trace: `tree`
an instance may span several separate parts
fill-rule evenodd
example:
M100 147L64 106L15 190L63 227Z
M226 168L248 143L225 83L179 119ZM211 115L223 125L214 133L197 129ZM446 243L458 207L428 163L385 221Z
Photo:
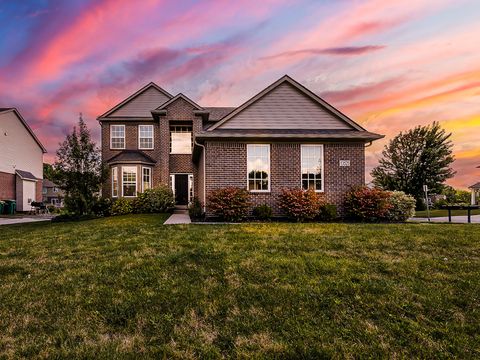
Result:
M423 185L427 185L430 191L438 193L442 191L444 182L449 178L453 177L455 173L450 167L453 161L451 135L446 133L440 126L437 121L427 126L418 126L404 133L402 132L392 139L389 144L385 146L378 166L372 170L373 183L377 186L386 190L393 190L402 191L413 196L417 199L417 204L420 204L423 197Z
M57 158L54 167L55 168L54 181L61 189L65 191L65 205L67 209L75 214L80 215L87 214L91 212L102 184L106 180L107 172L102 163L100 151L91 139L90 133L80 113L78 124L78 128L74 127L72 133L68 134L65 141L61 144L56 154Z
M52 165L48 163L43 163L43 177L48 180L53 181L54 175L54 171L55 171Z

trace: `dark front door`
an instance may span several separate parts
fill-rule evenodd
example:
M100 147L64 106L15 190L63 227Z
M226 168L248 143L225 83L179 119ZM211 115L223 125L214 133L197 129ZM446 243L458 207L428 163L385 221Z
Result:
M175 177L175 196L176 204L179 205L187 205L188 203L188 175L186 174L176 174Z

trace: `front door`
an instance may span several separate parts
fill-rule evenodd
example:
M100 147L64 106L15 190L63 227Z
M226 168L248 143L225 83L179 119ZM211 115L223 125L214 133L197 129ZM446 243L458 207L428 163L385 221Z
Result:
M188 195L189 191L188 184L189 183L188 178L188 174L175 174L175 200L177 205L187 205L188 203Z

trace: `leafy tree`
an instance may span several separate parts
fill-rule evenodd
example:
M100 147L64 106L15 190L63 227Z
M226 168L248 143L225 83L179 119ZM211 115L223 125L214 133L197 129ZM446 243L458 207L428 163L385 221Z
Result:
M55 170L54 181L61 189L65 191L65 207L74 214L81 215L91 213L101 186L107 177L107 172L102 163L100 151L91 139L90 133L80 113L78 124L78 128L74 127L72 133L68 134L65 140L60 146L56 153L57 159L54 165Z
M419 206L423 197L423 185L426 184L432 192L440 193L444 187L443 183L449 178L453 177L455 173L449 166L454 160L452 153L452 143L449 139L451 135L446 133L440 126L437 121L427 126L418 126L404 133L402 132L390 141L382 153L383 158L379 160L379 165L372 170L373 183L377 186L386 190L393 190L402 191L415 197Z
M54 171L55 171L52 165L47 163L44 163L43 166L43 177L48 180L53 181L54 175Z

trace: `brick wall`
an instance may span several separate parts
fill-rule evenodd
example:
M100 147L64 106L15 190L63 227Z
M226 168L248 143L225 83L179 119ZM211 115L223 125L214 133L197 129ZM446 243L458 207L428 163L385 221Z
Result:
M351 186L364 184L364 171L365 167L364 152L364 144L324 144L324 184L325 190L323 194L328 202L336 204L340 213L343 212L342 204L345 193ZM247 143L217 142L212 141L206 143L206 190L207 196L212 190L223 187L232 186L246 188L247 184ZM271 149L270 175L271 184L270 193L251 193L250 197L254 206L263 204L267 204L272 207L275 215L281 215L281 211L278 206L278 198L283 188L297 188L301 186L301 143L271 143ZM350 160L350 167L339 167L339 160Z
M15 174L0 172L0 200L8 199L13 201L16 197L15 188Z

